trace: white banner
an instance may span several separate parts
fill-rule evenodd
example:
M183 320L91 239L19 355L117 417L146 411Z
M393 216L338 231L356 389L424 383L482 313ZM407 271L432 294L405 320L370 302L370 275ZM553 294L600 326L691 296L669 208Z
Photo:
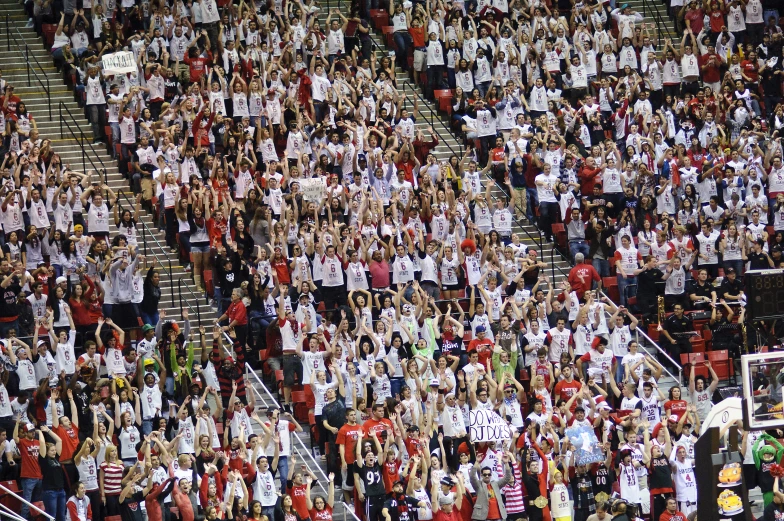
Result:
M508 424L496 413L490 410L479 409L475 411L473 410L469 412L469 434L471 442L486 442L507 440L511 438L511 434Z
M115 53L102 56L103 74L122 74L130 72L137 72L137 64L133 52L120 51Z
M325 185L323 180L319 178L311 178L307 179L303 179L299 180L300 187L304 200L321 203L325 196Z

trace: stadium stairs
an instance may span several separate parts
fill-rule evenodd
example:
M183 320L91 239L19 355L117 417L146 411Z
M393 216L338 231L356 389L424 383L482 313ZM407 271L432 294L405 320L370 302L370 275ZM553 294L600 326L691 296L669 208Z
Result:
M4 78L15 86L15 93L21 97L36 120L41 137L52 141L55 150L65 163L75 170L105 169L106 182L119 196L119 202L123 208L132 208L133 195L111 156L102 145L89 146L93 138L90 125L74 97L73 91L65 85L40 37L31 29L25 28L27 18L21 5L14 0L0 0L7 17L0 19L0 66ZM195 287L190 276L165 244L164 234L156 229L153 216L143 208L138 217L144 232L142 253L157 260L159 266L165 270L161 278L162 297L161 306L170 317L179 317L183 309L189 309L192 325L197 326L199 318L207 328L208 342L211 346L211 325L217 317L214 311ZM411 111L414 98L418 100L420 116L416 125L429 137L428 128L432 126L441 142L433 152L439 161L446 160L454 154L462 158L463 148L461 139L452 134L449 128L449 116L431 103L424 100L421 90L412 83L406 72L397 67L398 84L407 95L407 106ZM305 462L318 474L317 493L326 493L326 464L311 451L314 446L311 427L316 423L303 407L302 399L306 391L302 388L295 397L295 414L304 431L293 440L292 451L298 455L298 464ZM548 263L547 273L557 286L564 281L570 267L566 259L554 245L543 240L535 226L524 221L516 223L514 230L528 247L537 247L540 259ZM278 387L282 375L268 371L253 371L248 367L248 379L260 409L279 404ZM334 7L348 13L347 5L334 0L322 2L322 10L319 16L323 28L328 12ZM336 519L353 517L353 513L340 502L339 491L336 495L334 515ZM372 35L378 55L386 54L388 50L380 31ZM642 12L642 4L655 4L646 0L630 0L634 9ZM666 390L675 379L665 376L660 383ZM653 353L656 349L641 337L644 347ZM492 197L506 196L495 186ZM655 22L662 17L646 17L646 21ZM664 9L656 3L665 17Z

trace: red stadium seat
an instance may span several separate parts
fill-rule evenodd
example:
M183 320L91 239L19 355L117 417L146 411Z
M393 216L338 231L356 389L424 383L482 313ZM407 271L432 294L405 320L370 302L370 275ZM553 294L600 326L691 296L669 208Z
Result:
M292 402L294 405L294 415L298 422L303 422L308 420L308 407L306 404L306 396L305 391L292 391L291 396Z
M660 334L659 330L658 329L658 324L649 324L648 327L648 332L647 330L648 335L654 342L658 342Z
M729 380L734 383L735 381L735 370L733 360L729 356L728 350L717 350L707 352L708 359L711 363L712 367L720 381L725 380Z
M555 239L555 243L559 249L563 250L567 250L567 236L564 225L563 223L553 223L552 226L552 232Z
M692 365L695 365L695 374L699 376L703 376L707 377L708 371L702 362L705 362L705 353L700 352L698 353L682 353L680 356L680 360L683 370L684 376L688 377L690 374Z

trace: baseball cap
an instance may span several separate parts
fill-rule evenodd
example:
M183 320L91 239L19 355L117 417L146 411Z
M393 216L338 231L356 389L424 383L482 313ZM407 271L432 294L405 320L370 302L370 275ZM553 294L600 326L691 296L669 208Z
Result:
M143 328L142 326L142 331L146 333L147 332L155 329L152 325L148 324L144 324Z
M486 332L486 328L484 325L480 325L476 327L476 332L477 334Z
M430 381L430 386L440 386L440 383L438 378L432 378Z
M61 277L57 277L55 282L59 285L60 284L65 283L67 282L67 278L63 276L59 276Z

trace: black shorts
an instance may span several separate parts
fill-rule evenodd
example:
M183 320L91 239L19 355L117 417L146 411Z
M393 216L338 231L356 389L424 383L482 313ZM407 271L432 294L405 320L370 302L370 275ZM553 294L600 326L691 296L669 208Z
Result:
M442 283L441 291L457 291L461 289L461 285L459 283L455 284L451 284L451 285Z
M284 387L290 387L295 384L295 374L299 383L303 385L303 369L301 359L296 355L283 355L282 363L283 377L283 383Z

